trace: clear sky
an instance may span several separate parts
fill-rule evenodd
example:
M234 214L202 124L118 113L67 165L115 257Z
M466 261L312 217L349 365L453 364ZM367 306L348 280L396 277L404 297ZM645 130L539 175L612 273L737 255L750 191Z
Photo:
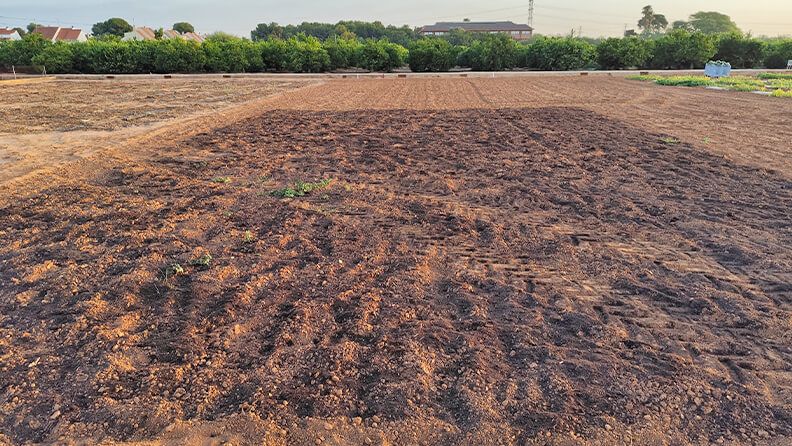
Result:
M443 20L450 21L466 18L473 20L508 20L527 22L528 0L401 0L397 2L383 2L356 0L319 1L315 0L153 0L69 0L3 0L0 9L0 26L23 26L30 22L87 28L92 24L110 17L122 17L137 26L169 27L176 21L190 21L198 32L206 33L220 30L247 37L255 24L263 22L298 23L305 21L335 22L344 19L379 20L386 24L418 26ZM595 37L621 35L625 27L634 28L643 6L649 2L658 13L665 14L669 21L684 19L695 11L717 11L730 15L740 28L756 35L792 35L792 0L648 0L636 2L629 0L535 0L534 27L538 33L550 35L568 33L572 29L581 28L584 35Z

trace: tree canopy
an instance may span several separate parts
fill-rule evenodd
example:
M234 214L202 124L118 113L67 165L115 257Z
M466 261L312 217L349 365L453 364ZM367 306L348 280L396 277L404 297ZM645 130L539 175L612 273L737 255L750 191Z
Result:
M712 34L740 32L740 30L734 21L727 15L712 11L706 12L702 10L691 15L688 22L691 28L696 31L699 31L705 34Z
M190 33L195 32L194 26L191 24L187 22L178 22L173 24L173 28L172 29L180 33Z
M274 22L258 24L255 29L251 31L251 40L265 40L271 37L286 39L302 34L324 40L334 37L343 37L352 34L361 39L379 39L386 38L390 41L402 45L408 45L417 38L416 32L408 26L399 27L391 25L386 26L378 21L373 22L355 21L341 21L335 24L314 22L304 22L298 25L286 25L282 26Z
M642 8L642 16L637 25L642 30L642 34L646 35L659 33L665 30L668 25L668 21L664 15L655 13L651 5L648 5Z
M125 20L121 18L110 18L108 20L94 24L92 28L92 32L94 35L99 37L109 35L114 35L119 37L123 37L124 33L132 31L133 27Z

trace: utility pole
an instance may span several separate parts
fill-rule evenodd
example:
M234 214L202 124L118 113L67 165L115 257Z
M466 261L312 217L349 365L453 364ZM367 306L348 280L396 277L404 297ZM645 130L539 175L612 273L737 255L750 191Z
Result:
M529 0L529 6L528 25L532 28L533 28L534 8L534 0Z

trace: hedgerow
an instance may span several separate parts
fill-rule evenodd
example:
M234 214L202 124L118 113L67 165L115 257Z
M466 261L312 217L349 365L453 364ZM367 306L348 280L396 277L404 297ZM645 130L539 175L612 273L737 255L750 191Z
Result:
M237 72L316 72L353 68L375 71L392 71L408 64L413 71L448 71L456 66L489 71L524 69L552 70L648 68L669 69L700 68L710 59L729 61L734 68L785 68L788 60L792 60L792 38L761 40L738 34L709 35L677 29L653 39L633 37L603 39L596 45L580 38L558 37L537 37L526 43L520 43L503 34L462 34L455 32L441 38L422 38L411 41L410 50L385 38L361 40L342 26L324 41L304 34L292 35L286 39L274 37L253 41L221 33L210 36L201 44L180 39L168 39L148 41L122 41L114 35L75 43L52 43L35 34L28 34L20 41L0 41L0 67L31 67L37 72L103 74Z
M424 38L416 41L409 49L408 63L411 70L415 72L439 72L448 71L456 65L457 54L454 47L447 40L436 38Z

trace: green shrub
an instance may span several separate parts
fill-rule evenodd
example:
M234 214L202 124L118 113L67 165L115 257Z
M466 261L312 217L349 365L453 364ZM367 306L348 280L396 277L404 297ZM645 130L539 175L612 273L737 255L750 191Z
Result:
M651 65L656 68L669 69L681 69L700 68L715 55L716 50L712 37L699 32L689 32L683 29L675 29L656 40Z
M404 67L407 63L409 52L407 48L399 44L393 43L386 39L384 41L385 49L389 59L389 66L387 71L391 71L394 69Z
M226 72L230 73L237 72L244 72L248 71L250 64L248 60L248 54L242 39L235 39L231 40L207 40L201 46L205 59L205 65L206 71L213 72Z
M286 68L292 72L322 72L327 71L330 65L330 58L327 52L322 46L321 41L315 37L307 36L302 34L298 36L290 38L287 42L286 63Z
M515 40L508 36L503 34L492 34L484 36L481 40L474 41L470 47L466 50L465 59L466 65L477 71L501 71L515 68L518 64L520 49L519 45Z
M253 42L249 40L240 40L240 44L244 53L247 63L247 70L250 72L260 72L264 70L264 63L261 49L261 45L256 42Z
M77 71L83 73L103 73L115 74L140 72L138 56L134 50L134 46L127 42L122 42L116 39L92 39L85 43L70 43L73 55L73 68Z
M21 40L5 42L0 47L0 63L6 66L28 66L32 65L32 59L52 43L45 40L41 35L29 33L24 36Z
M205 57L200 45L192 41L187 41L180 39L167 39L156 42L154 54L154 71L161 73L184 73L201 72L205 65Z
M764 64L765 68L776 69L786 68L788 61L792 59L792 38L785 38L783 39L776 39L767 43L765 53Z
M279 72L286 71L288 66L287 62L288 44L284 40L276 38L271 38L261 43L261 47L262 61L265 69Z
M362 46L358 40L344 38L334 37L324 42L323 46L328 53L330 61L329 65L331 70L353 67L358 64L357 56L360 52Z
M527 67L545 70L573 70L585 68L592 64L595 58L596 51L593 45L585 41L580 39L561 37L538 37L528 46L525 63Z
M49 73L67 73L72 71L74 62L72 48L70 44L60 42L55 44L46 46L43 50L33 57L31 61L34 66L38 69L45 70Z
M653 41L647 40L632 36L623 38L609 38L602 41L596 48L597 61L600 66L605 69L621 69L635 67L644 67L652 55Z
M765 45L762 41L745 36L739 32L717 35L715 44L717 49L714 59L726 61L730 63L733 68L753 68L761 64L765 50Z
M456 63L456 53L454 48L447 40L436 38L424 38L415 42L409 50L408 63L412 71L417 72L434 72L449 71Z
M396 68L404 67L408 54L407 49L398 44L394 44L384 39L377 40L369 39L364 42L360 48L358 56L358 61L359 67L372 71L391 71Z

